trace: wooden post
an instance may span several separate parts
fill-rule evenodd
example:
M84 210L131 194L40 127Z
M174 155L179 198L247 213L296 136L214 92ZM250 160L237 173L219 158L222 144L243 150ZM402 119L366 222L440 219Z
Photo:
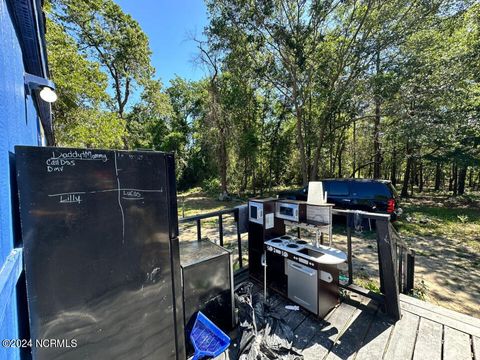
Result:
M224 237L223 230L223 218L221 214L218 216L219 226L219 236L220 246L224 247L223 246L223 235Z
M383 292L385 296L385 306L387 314L396 320L401 319L401 313L399 300L398 281L396 271L396 260L394 255L395 249L394 250L395 245L392 239L389 228L390 224L388 219L376 219L377 241L380 273L381 277L381 283L383 283Z
M241 269L243 268L242 249L241 239L240 226L240 212L238 208L236 208L234 213L236 225L237 235L237 242L239 261L239 268Z
M405 289L406 293L410 293L414 288L414 273L415 257L415 253L412 249L411 253L407 254L406 265L406 276Z
M352 248L351 231L353 223L353 217L351 213L348 213L346 217L347 233L347 254L348 270L348 274L349 278L348 285L353 284L353 269L352 252Z
M399 255L398 270L398 286L399 292L404 292L403 285L404 285L403 276L403 255L405 250L404 249L400 247L399 249L400 251Z
M196 220L197 226L197 241L201 241L201 220L199 219Z

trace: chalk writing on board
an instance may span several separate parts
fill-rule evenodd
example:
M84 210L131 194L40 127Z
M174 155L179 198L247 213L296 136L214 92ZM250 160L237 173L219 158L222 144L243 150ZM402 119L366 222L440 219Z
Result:
M70 195L66 195L60 196L60 203L76 203L80 204L82 200L81 197L81 195L77 194L68 194Z
M46 169L48 173L63 172L66 167L74 167L77 161L98 161L105 162L109 160L106 154L88 150L79 151L77 150L52 150L52 156L46 160Z
M142 200L144 199L141 192L137 190L124 189L126 190L122 190L122 199L127 200Z
M142 154L135 154L125 153L119 152L118 154L117 152L117 157L121 159L126 158L127 158L131 160L135 160L140 161L144 159L144 155Z
M86 193L84 192L72 192L68 193L65 193L49 195L49 197L56 197L59 199L59 203L64 204L80 204L82 201L82 195Z
M142 193L161 193L165 190L163 188L155 189L147 189L125 188L115 188L113 189L107 189L99 190L70 192L64 193L51 194L47 195L50 197L54 197L63 195L76 194L92 194L110 192L118 192L116 191L124 192L124 195L131 194L136 194L131 196L132 198L135 197L142 197L145 195Z

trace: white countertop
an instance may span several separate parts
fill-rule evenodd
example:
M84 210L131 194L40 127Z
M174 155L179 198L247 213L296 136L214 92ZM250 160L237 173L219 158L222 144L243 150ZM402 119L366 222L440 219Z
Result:
M309 244L299 244L299 248L289 248L287 245L290 243L295 243L298 239L292 236L292 240L283 240L280 238L273 239L265 241L265 245L274 247L279 250L288 252L302 258L315 262L319 264L336 265L345 262L347 258L346 254L342 251L338 249L331 247L321 245L317 247L313 246ZM299 251L305 248L320 252L324 255L317 257L310 256L299 252ZM273 240L282 240L282 242L277 242Z

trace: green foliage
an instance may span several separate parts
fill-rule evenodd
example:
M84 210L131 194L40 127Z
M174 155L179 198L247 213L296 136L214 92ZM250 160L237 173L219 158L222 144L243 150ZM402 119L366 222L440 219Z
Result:
M423 278L422 280L421 278L420 282L417 283L412 291L411 296L419 299L425 301L427 300L427 298L429 290L427 285Z
M202 190L211 195L216 196L220 193L221 188L219 180L216 178L212 178L208 179L205 179L202 184Z
M81 46L82 52L98 62L107 73L113 90L114 95L110 102L110 106L117 112L119 116L123 117L132 91L135 85L143 85L153 77L154 70L150 63L151 52L147 37L138 24L131 16L123 12L119 5L110 0L52 0L53 8L53 15L58 22L64 25Z
M135 105L127 116L127 125L129 137L128 142L132 148L136 148L173 151L165 146L164 141L169 132L168 123L169 119L173 114L173 110L168 95L162 91L162 84L158 81L150 80L147 83L141 97L141 101Z
M403 178L403 195L438 181L437 189L451 188L455 195L480 186L480 75L480 45L479 4L469 1L443 1L417 2L388 0L379 2L329 2L282 0L251 2L236 0L207 1L209 20L202 40L197 40L200 57L210 74L200 81L189 81L177 76L166 89L154 76L148 39L136 21L111 0L52 0L47 36L52 76L58 87L59 100L54 106L56 136L60 145L141 148L173 152L176 158L178 187L182 190L201 185L213 190L216 180L230 192L260 194L271 193L276 187L298 185L317 178L350 176L367 177L378 176L396 181Z
M101 72L98 64L87 59L80 54L75 40L67 34L62 26L48 19L47 25L48 27L47 38L50 69L52 78L56 85L59 98L52 106L57 144L64 146L74 146L112 148L121 147L123 142L122 138L125 133L125 123L114 114L102 109L102 104L108 97L106 93L107 77Z
M101 112L94 110L83 110L76 114L75 123L69 130L69 138L65 139L66 145L75 147L98 148L121 148L123 143L126 132L124 120L118 117L115 113L105 112Z

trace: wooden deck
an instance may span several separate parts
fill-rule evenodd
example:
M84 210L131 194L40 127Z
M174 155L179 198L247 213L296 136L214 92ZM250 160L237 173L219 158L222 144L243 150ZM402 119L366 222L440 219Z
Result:
M480 319L475 318L436 306L401 294L402 319L394 323L380 311L377 305L370 300L354 294L330 312L324 320L319 320L305 310L291 311L285 309L285 304L292 304L286 299L276 294L268 298L276 311L290 326L294 331L295 335L293 346L296 351L302 354L305 360L329 359L338 359L373 360L378 359L461 360L480 360ZM234 339L232 346L238 346L238 339Z

